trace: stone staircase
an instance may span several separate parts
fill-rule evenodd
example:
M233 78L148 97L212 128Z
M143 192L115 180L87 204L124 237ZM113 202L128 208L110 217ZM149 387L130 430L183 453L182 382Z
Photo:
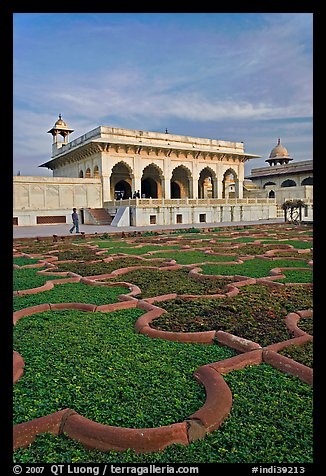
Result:
M110 225L114 217L109 214L104 208L88 208L88 211L93 218L96 224L99 225Z

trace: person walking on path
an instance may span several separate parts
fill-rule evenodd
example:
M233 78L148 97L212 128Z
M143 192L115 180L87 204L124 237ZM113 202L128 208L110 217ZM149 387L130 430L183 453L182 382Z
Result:
M79 233L79 218L77 213L76 208L73 208L72 218L73 224L73 226L69 229L71 235L76 227L76 233Z

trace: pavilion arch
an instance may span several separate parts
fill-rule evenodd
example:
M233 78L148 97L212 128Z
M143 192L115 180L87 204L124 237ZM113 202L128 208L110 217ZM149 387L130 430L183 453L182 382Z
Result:
M100 176L99 173L99 167L96 165L93 170L93 176L98 178Z
M79 173L79 178L83 178L84 176L83 170L80 170Z
M91 176L91 170L89 167L86 169L85 176L86 178L90 178Z
M263 186L264 190L267 186L276 186L276 183L275 182L269 181L270 182L266 182Z
M121 196L121 192L123 192L123 199L131 198L132 194L132 179L133 177L132 170L129 165L122 161L120 161L112 167L112 170L110 178L110 187L111 197L116 198L117 196Z
M143 172L141 180L141 197L145 196L145 198L162 198L163 171L160 168L160 167L153 163L151 163L143 169Z
M281 187L291 187L296 186L296 182L295 181L291 179L288 179L286 180L281 183Z
M222 190L222 198L230 198L239 197L239 182L237 174L231 167L224 172L223 176L222 185L223 189ZM232 189L234 186L234 192Z
M301 181L301 184L302 186L307 185L313 185L313 177L310 177L310 176L306 178Z
M183 165L180 165L173 170L171 179L170 183L171 189L171 198L192 198L192 176L191 172L188 168Z
M210 197L217 198L217 180L216 173L209 167L204 167L200 172L198 182L198 198L212 198Z

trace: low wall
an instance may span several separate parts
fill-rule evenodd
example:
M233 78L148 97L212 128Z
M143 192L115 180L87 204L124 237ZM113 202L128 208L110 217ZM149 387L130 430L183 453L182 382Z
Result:
M186 224L207 223L215 223L239 221L253 221L263 219L273 219L277 217L277 208L275 203L257 203L255 204L215 205L207 204L170 206L138 206L130 207L130 225L135 226L162 225Z
M71 223L71 215L73 206L78 209L87 208L102 208L102 190L101 179L97 178L71 178L57 177L15 176L13 179L13 212L14 224L19 225L32 225L48 223Z

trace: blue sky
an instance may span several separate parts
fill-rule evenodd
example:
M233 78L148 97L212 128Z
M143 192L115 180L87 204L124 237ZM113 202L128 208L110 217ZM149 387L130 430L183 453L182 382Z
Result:
M265 160L279 138L295 161L312 159L313 142L312 137L312 45L313 13L62 13L15 13L14 18L14 84L14 150L13 175L52 175L51 171L37 166L50 159L52 138L47 132L57 119L59 113L74 131L71 140L100 125L151 131L158 131L184 135L234 141L243 141L247 152L263 156L246 164L246 174L253 167L266 166Z

